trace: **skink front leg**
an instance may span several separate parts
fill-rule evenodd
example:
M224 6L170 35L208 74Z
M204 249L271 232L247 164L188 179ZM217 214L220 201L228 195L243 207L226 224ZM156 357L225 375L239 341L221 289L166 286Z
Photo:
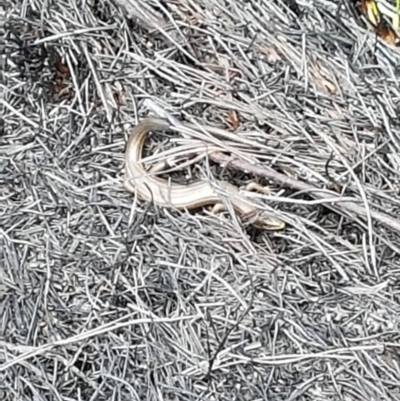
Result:
M226 205L222 203L216 203L213 208L212 210L212 214L218 214L227 211L228 209Z
M252 183L247 184L245 188L246 191L251 191L255 190L266 195L271 195L271 191L270 191L269 187L265 186L265 187L255 182L250 182Z
M162 161L153 166L149 169L149 172L153 174L159 173L166 170L168 163L166 161Z

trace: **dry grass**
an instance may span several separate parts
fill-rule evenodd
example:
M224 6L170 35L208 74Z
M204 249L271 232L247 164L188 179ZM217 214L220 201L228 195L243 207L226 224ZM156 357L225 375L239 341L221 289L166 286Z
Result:
M9 2L0 30L6 36L0 47L7 50L1 107L4 120L0 146L0 400L14 400L394 400L400 399L399 312L399 232L379 223L370 212L383 211L395 221L399 219L400 126L398 120L400 95L399 50L386 46L355 21L348 2L284 0L237 1L211 0L141 1L127 0L57 1L32 0ZM124 190L123 152L129 129L149 112L145 99L178 120L218 127L236 134L238 140L226 141L199 130L189 139L159 133L152 138L152 150L160 152L172 146L192 147L200 140L227 147L258 163L258 167L282 173L331 194L336 190L366 211L366 216L349 213L337 203L269 180L273 195L265 198L265 208L278 214L289 225L283 233L257 232L243 226L230 212L214 218L208 210L191 213L160 209L134 198ZM205 158L185 170L187 177L229 173ZM255 177L238 172L229 174L230 180L241 186Z

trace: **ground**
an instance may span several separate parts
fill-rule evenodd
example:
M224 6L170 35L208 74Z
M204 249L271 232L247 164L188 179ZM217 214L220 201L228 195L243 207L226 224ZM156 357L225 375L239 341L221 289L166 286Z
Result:
M217 0L137 1L133 0L59 1L30 0L3 4L3 59L2 128L0 140L0 400L400 400L399 311L399 213L400 129L398 121L400 94L399 49L382 41L346 1L231 1ZM141 119L158 111L185 123L199 124L188 139L176 132L154 133L145 145L147 154L177 148L184 162L201 143L213 143L240 163L222 166L206 156L171 176L175 180L218 177L241 187L255 180L272 191L258 200L266 210L286 223L285 230L272 232L251 228L230 211L214 216L207 207L192 212L161 208L134 196L125 190L124 149L130 131ZM264 177L240 170L241 160L269 173ZM231 134L229 141L202 129L205 125L222 129Z

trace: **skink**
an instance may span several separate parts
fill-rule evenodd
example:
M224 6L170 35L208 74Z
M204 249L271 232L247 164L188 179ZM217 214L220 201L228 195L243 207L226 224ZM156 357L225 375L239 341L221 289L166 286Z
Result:
M223 202L223 197L208 181L200 181L184 185L169 182L163 179L150 175L145 169L141 162L144 143L149 132L167 130L171 127L167 120L150 117L143 120L133 129L129 137L125 152L125 163L126 179L124 185L127 191L131 193L137 193L142 200L148 201L163 207L174 207L178 209L188 210L197 209L205 206L214 205L213 212L219 212L228 209ZM216 187L220 187L230 199L235 210L244 221L248 221L256 227L267 230L281 230L286 226L283 222L271 216L267 216L246 202L237 187L225 181L216 181Z

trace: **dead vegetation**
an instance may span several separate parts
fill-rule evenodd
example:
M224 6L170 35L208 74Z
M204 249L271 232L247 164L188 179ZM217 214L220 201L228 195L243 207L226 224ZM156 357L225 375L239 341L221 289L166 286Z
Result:
M2 104L4 127L0 142L0 400L10 400L399 400L399 339L399 213L400 129L398 120L400 95L399 50L379 40L348 1L322 1L126 0L56 1L31 0L8 3L5 17L6 83ZM221 176L243 186L256 176L240 171L240 163L249 162L270 175L255 178L271 187L272 196L264 196L266 210L273 211L288 224L284 232L259 232L242 226L232 213L214 217L207 209L192 213L160 209L129 195L124 189L123 153L129 128L151 112L147 104L154 104L176 120L199 125L190 140L175 133L156 133L148 145L159 154L172 147L180 150L183 161L199 142L212 143L241 156L224 169L215 155L184 169L179 178ZM235 133L237 140L226 141L200 129L205 125Z

